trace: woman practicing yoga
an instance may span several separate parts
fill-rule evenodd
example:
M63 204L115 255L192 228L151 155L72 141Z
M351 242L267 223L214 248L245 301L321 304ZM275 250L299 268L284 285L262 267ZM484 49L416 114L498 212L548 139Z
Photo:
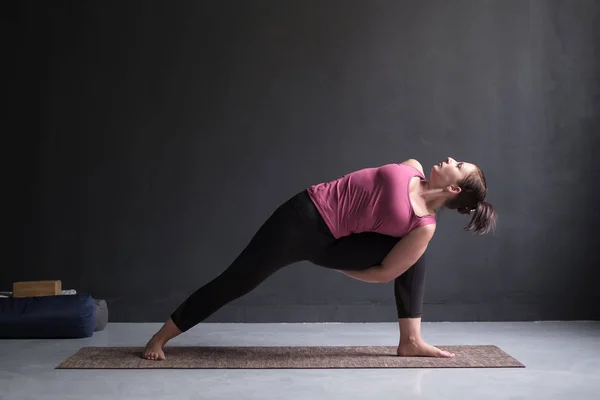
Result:
M494 229L496 217L494 209L485 199L487 187L483 172L476 165L448 158L431 168L429 181L425 177L421 164L415 159L356 171L335 180L311 186L282 204L269 218L228 268L185 300L147 343L143 357L150 360L165 360L164 347L167 342L204 320L224 305L248 293L281 268L300 261L309 261L317 265L336 270L355 279L372 283L385 283L393 281L400 335L398 356L418 356L451 357L455 355L427 344L421 337L421 319L425 273L425 251L434 234L438 209L445 207L471 216L465 229L478 234L485 234Z

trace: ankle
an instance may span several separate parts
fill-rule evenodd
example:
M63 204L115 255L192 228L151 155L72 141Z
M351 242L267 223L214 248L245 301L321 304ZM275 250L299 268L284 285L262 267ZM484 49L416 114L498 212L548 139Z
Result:
M159 334L161 333L155 333L150 340L151 341L162 345L166 344L166 343L169 339L163 335Z
M400 339L400 344L413 345L419 344L423 341L421 337L417 335L408 335L406 336L402 336Z
M159 342L163 343L163 344L182 333L179 329L174 323L171 319L168 319L163 326L153 335L152 339Z

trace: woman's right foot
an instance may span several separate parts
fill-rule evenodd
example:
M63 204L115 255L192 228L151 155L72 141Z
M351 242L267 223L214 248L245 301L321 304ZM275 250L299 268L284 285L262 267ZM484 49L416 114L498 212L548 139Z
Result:
M431 357L454 358L456 354L444 351L436 347L429 344L422 340L418 340L414 341L401 342L397 348L397 352L398 356L411 357Z
M143 358L150 360L154 360L158 361L166 359L164 352L164 342L155 337L152 337L146 346L143 354Z

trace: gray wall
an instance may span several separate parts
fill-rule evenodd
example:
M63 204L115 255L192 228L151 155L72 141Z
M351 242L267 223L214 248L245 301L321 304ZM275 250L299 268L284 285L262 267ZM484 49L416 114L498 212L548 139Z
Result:
M598 50L600 4L594 1L328 1L129 2L84 4L75 2L25 9L17 32L16 58L22 84L19 89L21 148L19 195L24 230L19 267L2 270L0 287L7 291L14 280L61 279L64 286L108 300L112 321L162 321L188 294L224 270L276 206L310 184L332 179L352 170L417 157L427 169L447 155L478 163L489 177L489 199L500 215L495 236L474 237L460 230L466 220L456 213L443 212L430 253L424 320L495 320L594 319L600 316L597 286L599 253L593 233L598 221L598 129L600 125L600 64ZM304 262L275 275L253 292L218 311L208 321L395 321L392 286L365 284Z

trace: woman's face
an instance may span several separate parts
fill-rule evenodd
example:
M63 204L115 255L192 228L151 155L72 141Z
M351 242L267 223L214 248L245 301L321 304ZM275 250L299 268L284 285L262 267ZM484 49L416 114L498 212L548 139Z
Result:
M460 188L458 188L458 182L459 182L470 174L477 171L477 167L471 163L461 161L457 161L450 157L432 167L429 181L431 186L438 188L446 188L450 187L454 191L460 192Z

